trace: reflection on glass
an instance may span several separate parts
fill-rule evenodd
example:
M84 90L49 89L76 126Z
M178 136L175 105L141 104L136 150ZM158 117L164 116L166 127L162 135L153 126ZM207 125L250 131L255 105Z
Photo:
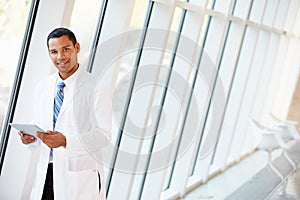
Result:
M0 3L0 53L1 57L0 68L0 130L2 130L3 122L6 113L8 101L13 81L21 47L26 24L28 13L30 6L31 0L1 0Z

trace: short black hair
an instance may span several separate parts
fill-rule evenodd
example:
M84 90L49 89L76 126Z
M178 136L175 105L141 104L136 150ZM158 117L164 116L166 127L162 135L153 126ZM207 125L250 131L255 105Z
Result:
M77 42L77 40L74 33L70 30L66 28L62 27L54 29L51 33L50 32L47 38L47 46L49 49L49 40L52 38L58 38L64 35L67 35L68 37L72 42L74 46Z

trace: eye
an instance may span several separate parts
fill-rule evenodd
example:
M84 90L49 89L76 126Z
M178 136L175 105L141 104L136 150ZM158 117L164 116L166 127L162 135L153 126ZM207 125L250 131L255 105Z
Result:
M50 53L52 55L56 55L57 53L57 51L53 50L51 50Z
M69 51L71 49L69 47L65 47L64 46L63 51Z

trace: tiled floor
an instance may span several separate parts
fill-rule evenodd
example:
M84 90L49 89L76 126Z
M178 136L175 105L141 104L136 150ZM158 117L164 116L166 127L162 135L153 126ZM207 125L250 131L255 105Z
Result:
M273 200L300 200L300 168L298 168L295 172L295 173L291 175L288 179L286 186L286 188L282 187L273 195L272 195L270 199Z

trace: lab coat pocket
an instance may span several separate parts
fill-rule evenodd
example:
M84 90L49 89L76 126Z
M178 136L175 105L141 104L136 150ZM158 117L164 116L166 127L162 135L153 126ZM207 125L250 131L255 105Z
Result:
M97 169L97 161L88 154L87 155L83 155L71 157L67 159L67 164L69 172L70 171L84 171L88 170Z
M67 173L68 185L68 199L81 200L99 200L100 198L100 193L99 189L100 185L99 186L100 182L97 170L85 170L81 171L68 171Z

